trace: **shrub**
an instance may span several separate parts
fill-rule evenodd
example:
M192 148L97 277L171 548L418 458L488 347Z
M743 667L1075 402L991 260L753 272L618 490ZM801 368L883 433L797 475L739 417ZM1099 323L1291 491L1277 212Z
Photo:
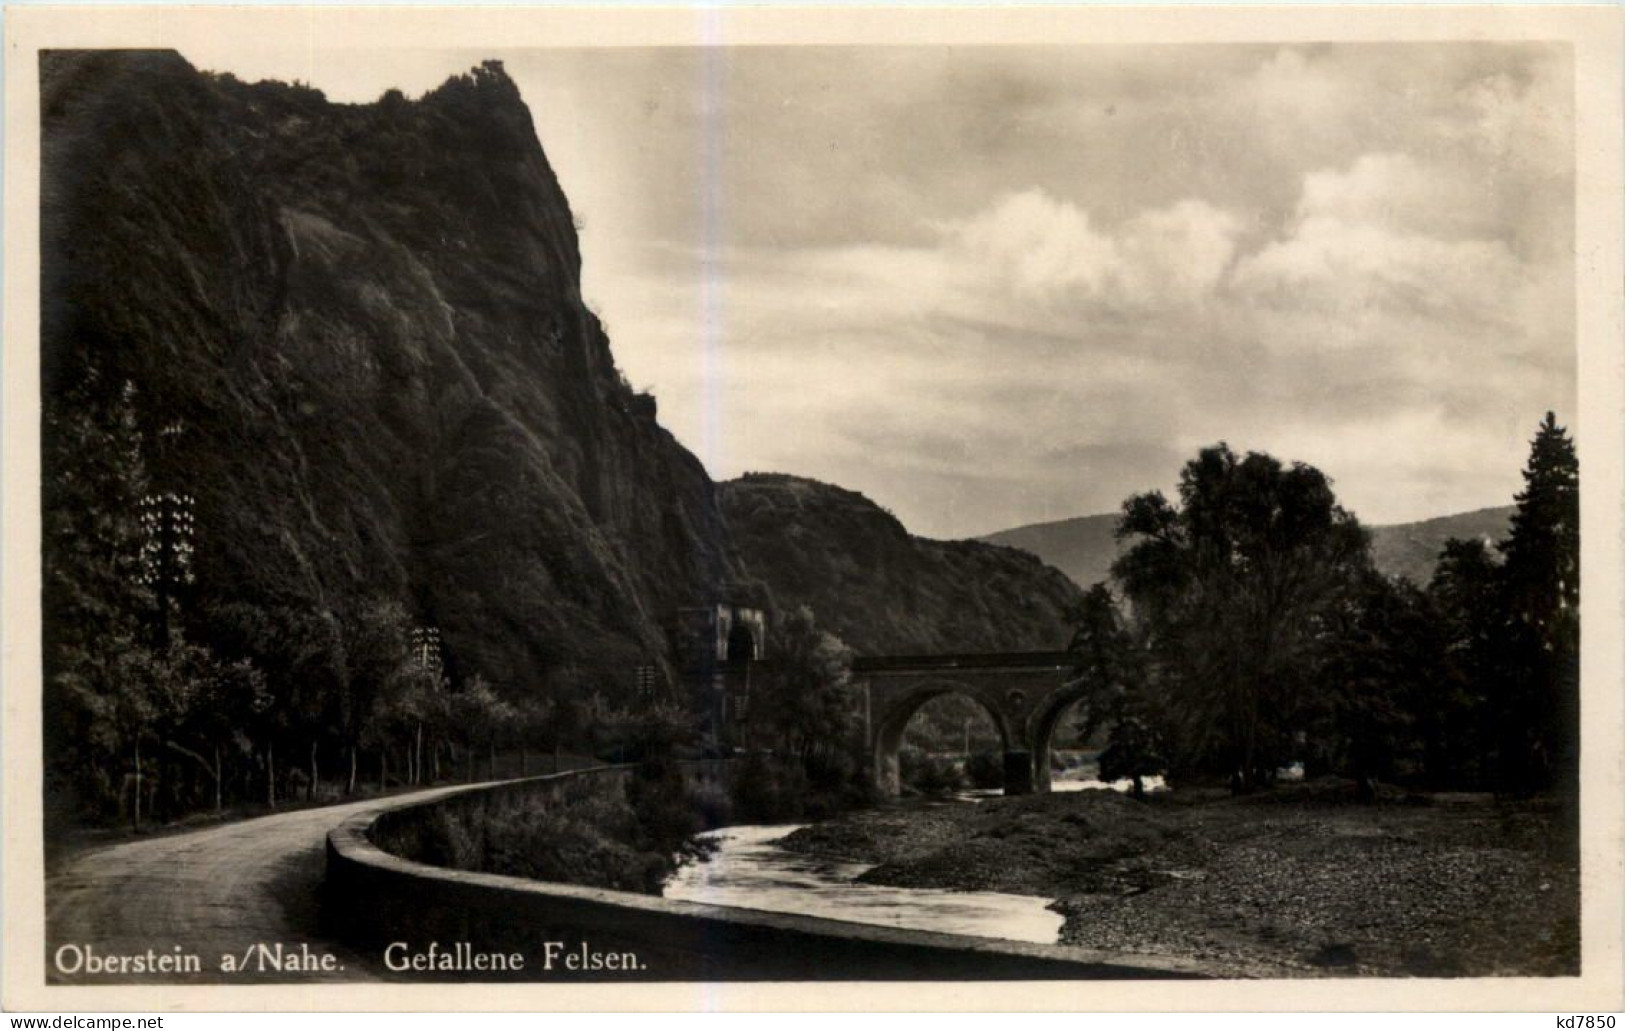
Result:
M733 800L728 789L724 785L712 782L697 784L688 790L689 807L696 813L702 829L709 830L728 825L732 821L733 811Z
M680 851L691 837L703 829L696 811L691 805L680 770L671 762L654 761L639 767L627 782L626 798L635 819L635 842L646 850L667 853Z
M735 814L741 821L749 823L771 823L791 821L803 817L808 786L806 775L800 764L761 753L752 753L739 762L731 779L731 793Z
M965 777L971 787L979 789L995 789L1002 788L1004 781L1003 756L997 752L984 751L972 755L967 761L965 767Z
M437 807L415 839L414 858L433 865L462 869L480 869L484 858L483 841L473 834L464 819L457 817L444 807Z
M903 784L924 795L942 795L949 794L963 788L963 776L955 763L950 760L911 750L905 750L899 753L900 775Z
M448 867L630 891L657 893L681 854L690 849L687 835L669 849L654 846L656 836L672 834L680 819L655 789L641 788L641 815L629 799L631 788L611 779L571 782L553 796L510 809L498 806L463 810L438 806L416 833L398 832L381 845L413 859ZM682 816L691 825L697 822L681 798Z

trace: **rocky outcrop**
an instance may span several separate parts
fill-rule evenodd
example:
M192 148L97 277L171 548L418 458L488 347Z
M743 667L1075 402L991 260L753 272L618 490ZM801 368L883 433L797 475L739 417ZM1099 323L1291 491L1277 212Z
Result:
M1022 550L971 541L939 541L911 536L896 518L861 494L811 480L784 475L752 474L721 484L722 504L731 537L748 567L768 585L779 608L807 605L822 624L861 654L927 654L1060 649L1069 641L1068 613L1081 594L1065 576Z
M859 649L896 652L1055 647L1066 639L1061 613L1077 592L1060 575L1012 549L919 540L859 496L799 480L750 478L719 492L697 460L656 422L654 400L627 387L598 318L582 303L575 222L515 84L490 62L413 101L393 91L371 105L336 105L312 88L201 73L172 51L49 52L43 59L42 325L48 656L96 649L117 534L144 493L168 490L191 497L196 539L184 628L225 657L247 656L275 682L298 684L300 718L348 719L331 696L364 672L350 648L365 633L366 613L393 606L412 622L439 627L453 682L478 674L510 697L545 690L556 673L630 682L633 665L669 663L671 619L680 607L721 596L763 604L758 577L772 585L779 606L806 603Z
M713 485L698 461L653 420L651 399L635 396L615 367L605 332L579 296L580 260L572 215L514 83L493 63L413 101L392 92L373 105L334 105L310 88L201 74L172 52L49 53L44 60L43 346L47 468L107 498L120 471L84 453L63 426L82 420L110 427L124 410L140 424L142 476L196 497L196 618L216 640L272 637L293 618L333 623L373 600L397 600L415 620L441 627L452 672L477 672L511 691L560 667L622 668L664 656L669 613L741 575L725 543ZM67 540L47 536L46 550L66 559Z

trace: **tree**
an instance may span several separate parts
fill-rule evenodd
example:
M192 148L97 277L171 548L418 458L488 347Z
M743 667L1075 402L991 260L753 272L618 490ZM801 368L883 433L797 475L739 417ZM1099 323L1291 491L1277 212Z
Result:
M213 808L218 812L224 807L225 761L232 753L252 755L252 743L242 732L271 701L264 676L248 659L222 663L204 649L171 645L172 654L186 650L184 678L175 685L185 692L170 699L171 733L164 742L167 749L191 759L213 780Z
M514 708L499 697L488 682L482 676L474 675L461 691L448 696L450 723L466 748L467 780L473 781L475 773L475 755L483 746L489 758L488 776L495 778L495 748L498 737L510 728L515 716Z
M837 773L845 766L843 759L850 754L855 720L855 700L850 681L852 652L835 636L820 629L810 608L803 605L780 620L776 653L771 669L758 686L758 697L752 700L752 723L781 754L799 759L809 772Z
M551 772L557 773L562 769L564 750L571 747L586 752L593 752L593 739L604 710L602 699L593 689L591 676L574 665L551 671L547 680L548 689L549 717L545 739L552 751Z
M154 711L131 670L149 660L151 645L142 618L154 601L142 575L139 502L150 487L138 415L139 394L133 382L106 377L93 362L42 396L42 463L54 473L42 479L42 635L46 753L51 758L47 788L56 782L99 810L124 809L126 763L132 759ZM131 775L139 786L144 764L136 759ZM140 790L132 814L139 823Z
M434 720L443 698L432 675L417 662L409 660L396 666L379 688L371 703L362 738L363 743L379 751L379 791L386 790L389 779L389 759L391 751L397 743L404 743L404 783L417 783L417 746L421 741L423 722Z
M349 757L346 794L353 794L357 787L359 752L364 746L379 745L387 750L387 728L391 718L387 711L391 689L411 668L413 662L408 643L409 622L403 606L391 600L376 598L363 601L339 617L345 658L338 709L338 729Z
M1079 737L1086 739L1108 720L1118 705L1118 700L1129 691L1137 679L1131 637L1122 623L1117 604L1106 584L1097 582L1085 593L1073 615L1074 631L1067 649L1074 657L1075 674L1085 692L1082 697L1084 718L1079 730Z
M1325 689L1312 700L1317 720L1312 722L1314 758L1355 778L1362 801L1375 801L1377 780L1424 767L1432 776L1441 777L1444 743L1438 739L1446 724L1441 714L1442 688L1447 689L1447 644L1443 621L1427 594L1402 578L1389 579L1373 570L1365 573L1343 602L1325 614L1326 646L1317 676Z
M1131 780L1133 798L1143 799L1146 793L1144 782L1145 777L1159 774L1166 765L1158 745L1159 736L1151 720L1128 706L1112 724L1106 748L1101 752L1098 762L1100 779L1107 782L1125 779Z
M129 759L130 819L139 830L143 816L164 815L197 801L182 789L187 779L161 759L166 752L187 758L211 779L213 808L223 808L225 753L238 740L233 734L238 723L248 718L263 697L264 680L248 662L220 663L209 650L172 633L165 647L153 649L137 638L108 643L102 662L83 664L61 684L83 723L85 740L122 766ZM117 790L122 806L123 784Z
M1580 560L1579 539L1579 468L1573 443L1549 411L1533 440L1508 538L1499 547L1505 559L1501 572L1503 613L1501 669L1495 705L1500 732L1500 754L1504 784L1509 790L1557 786L1568 795L1578 793L1579 697L1578 673Z
M1444 651L1437 687L1424 711L1424 735L1429 754L1427 763L1431 779L1478 788L1492 776L1498 733L1489 701L1500 673L1498 652L1502 644L1501 573L1495 552L1483 539L1450 539L1445 542L1428 589Z
M415 663L405 682L405 688L398 702L401 718L410 731L407 749L410 783L420 784L429 779L424 768L423 745L426 732L432 739L449 721L451 706L444 680L433 670Z
M520 750L520 776L529 776L529 753L533 738L540 733L550 732L555 723L556 704L553 699L531 697L516 703L514 707L514 730Z
M1107 728L1107 746L1099 757L1101 780L1131 779L1135 798L1144 798L1144 778L1164 772L1165 763L1160 742L1162 734L1145 678L1143 660L1130 633L1124 625L1116 602L1105 583L1096 583L1085 593L1073 618L1075 629L1068 648L1074 657L1074 673L1082 690L1080 698L1083 717L1078 726L1079 737L1086 740L1103 727Z
M643 849L664 857L681 852L694 834L703 829L698 809L690 802L689 792L678 759L679 749L692 744L697 736L693 714L670 702L657 701L632 713L623 710L611 719L620 724L623 734L627 736L638 762L626 781L626 799L636 817L637 834Z
M1302 462L1286 466L1269 455L1254 452L1240 458L1223 443L1204 449L1182 469L1177 508L1156 491L1127 499L1116 535L1131 544L1112 568L1134 610L1155 692L1165 697L1164 712L1181 712L1183 726L1166 727L1171 763L1229 773L1242 791L1259 783L1291 747L1294 731L1300 728L1324 638L1322 616L1345 595L1370 563L1368 534L1337 502L1327 477Z
M98 766L110 760L116 774L105 781L122 812L126 780L130 788L130 818L133 828L140 829L143 809L144 781L143 743L150 741L159 710L147 669L153 654L134 638L125 638L122 646L85 653L55 677L55 688L83 728L81 738L101 754L93 756ZM125 757L131 759L129 778L119 774Z

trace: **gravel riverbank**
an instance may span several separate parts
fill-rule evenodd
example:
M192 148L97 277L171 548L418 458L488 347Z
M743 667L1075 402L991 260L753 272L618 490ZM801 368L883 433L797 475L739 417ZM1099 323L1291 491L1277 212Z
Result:
M1352 789L1339 784L1293 785L1243 799L1220 792L1181 791L1137 801L1106 790L988 800L980 804L911 804L867 810L797 831L782 843L787 848L878 864L860 879L894 886L989 890L1045 896L1066 918L1060 941L1086 947L1202 960L1222 975L1262 977L1560 975L1579 971L1579 863L1564 841L1556 806L1547 802L1499 802L1487 796L1427 796L1369 806L1351 804Z

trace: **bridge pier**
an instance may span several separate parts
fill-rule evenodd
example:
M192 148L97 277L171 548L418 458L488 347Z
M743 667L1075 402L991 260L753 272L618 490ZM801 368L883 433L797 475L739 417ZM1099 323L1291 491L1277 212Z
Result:
M1052 774L1047 749L1044 754L1040 755L1035 754L1033 764L1034 792L1039 793L1049 793L1052 789Z
M882 798L898 798L901 794L900 764L895 749L888 752L877 752L874 760L873 781Z
M1006 796L1033 794L1036 788L1032 753L1025 750L1011 750L1004 753L1004 782L1003 791Z

